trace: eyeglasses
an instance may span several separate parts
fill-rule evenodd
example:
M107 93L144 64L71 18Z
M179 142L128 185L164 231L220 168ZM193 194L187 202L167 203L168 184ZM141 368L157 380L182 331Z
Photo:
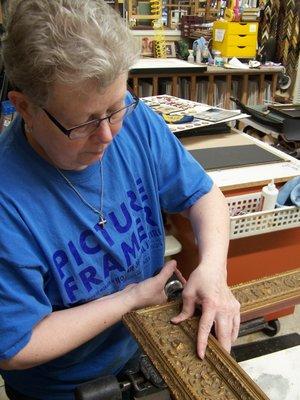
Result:
M121 122L126 117L134 111L138 104L139 98L135 94L131 93L133 97L134 101L130 104L118 110L103 118L95 119L68 129L61 125L59 121L45 109L43 107L42 109L48 117L54 124L57 127L67 136L72 140L81 139L87 137L97 130L103 121L107 120L109 124L113 125Z

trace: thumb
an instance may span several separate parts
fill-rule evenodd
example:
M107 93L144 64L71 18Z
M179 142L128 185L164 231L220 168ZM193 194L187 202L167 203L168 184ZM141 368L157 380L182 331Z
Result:
M176 260L171 260L167 262L166 262L159 274L156 276L163 284L167 282L167 280L171 277L174 272L176 268L177 264Z
M173 273L177 265L177 261L173 259L174 260L170 260L165 263L163 269L168 268L172 268Z
M177 324L193 316L195 309L195 302L194 300L189 298L185 298L184 300L183 298L183 304L181 312L176 316L171 319L171 322L175 324Z

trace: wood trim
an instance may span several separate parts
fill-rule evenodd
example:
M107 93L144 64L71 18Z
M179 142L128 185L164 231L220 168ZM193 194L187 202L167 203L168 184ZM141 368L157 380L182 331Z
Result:
M265 74L261 74L259 77L259 95L258 97L259 103L263 103L264 102L265 86Z
M195 316L177 325L170 324L170 319L179 313L181 306L181 301L173 301L161 306L151 307L126 314L123 319L126 324L160 373L168 386L175 400L213 400L218 399L235 400L239 399L256 400L267 400L268 398L229 354L221 348L216 339L211 335L209 336L205 359L201 360L197 357L195 349L199 316ZM232 290L241 303L241 311L242 317L256 310L284 303L295 304L300 301L300 268L291 271L234 286Z
M193 101L197 101L196 88L196 75L191 75L191 82L190 99Z
M230 98L232 90L232 76L233 75L229 74L227 75L226 76L226 86L225 103L224 107L230 109Z
M272 100L274 100L275 96L276 89L277 85L278 78L278 74L272 74L272 81L271 88Z
M135 94L139 97L139 84L138 79L137 77L133 77L133 90Z
M173 75L175 76L172 76L172 95L176 97L178 96L178 81L177 76Z
M158 95L158 77L156 76L154 76L152 81L153 83L153 90L152 95L154 96Z
M242 89L242 95L241 99L242 103L247 104L248 96L248 88L249 76L250 75L246 74L244 76L243 74Z
M209 75L208 88L208 99L207 101L210 106L213 102L214 85L214 77L213 75Z

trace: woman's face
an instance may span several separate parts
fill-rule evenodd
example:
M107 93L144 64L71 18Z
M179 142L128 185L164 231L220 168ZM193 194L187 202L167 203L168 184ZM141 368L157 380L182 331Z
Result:
M99 128L87 137L79 139L71 140L51 121L43 109L38 108L34 115L29 132L26 132L27 139L33 148L45 159L59 168L69 170L80 170L85 168L96 161L101 159L106 148L117 134L121 128L122 122L112 125L108 124L108 120L101 122ZM124 98L126 93L127 77L125 74L118 78L108 87L99 92L95 82L89 82L74 88L60 84L55 85L51 97L44 108L63 126L67 129L81 124L97 118L103 118L124 107Z

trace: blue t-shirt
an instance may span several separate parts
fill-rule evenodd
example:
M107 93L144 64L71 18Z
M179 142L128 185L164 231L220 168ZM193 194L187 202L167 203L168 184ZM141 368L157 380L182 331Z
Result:
M179 212L188 208L211 189L212 181L197 162L184 149L159 116L154 113L141 101L136 110L124 122L123 127L107 149L102 162L104 187L103 208L107 221L104 230L97 224L98 216L85 204L60 175L56 169L36 153L27 142L23 131L21 118L17 117L9 129L0 136L0 313L0 359L11 358L29 343L33 327L53 311L76 306L120 290L131 283L141 281L154 275L163 266L164 252L164 231L161 210L168 212ZM73 400L73 389L79 384L100 376L118 373L135 352L137 345L123 324L119 322L85 344L64 356L31 369L14 371L0 371L7 383L16 390L29 396L47 400ZM101 180L99 161L81 171L64 171L64 173L85 199L96 208L100 209Z

